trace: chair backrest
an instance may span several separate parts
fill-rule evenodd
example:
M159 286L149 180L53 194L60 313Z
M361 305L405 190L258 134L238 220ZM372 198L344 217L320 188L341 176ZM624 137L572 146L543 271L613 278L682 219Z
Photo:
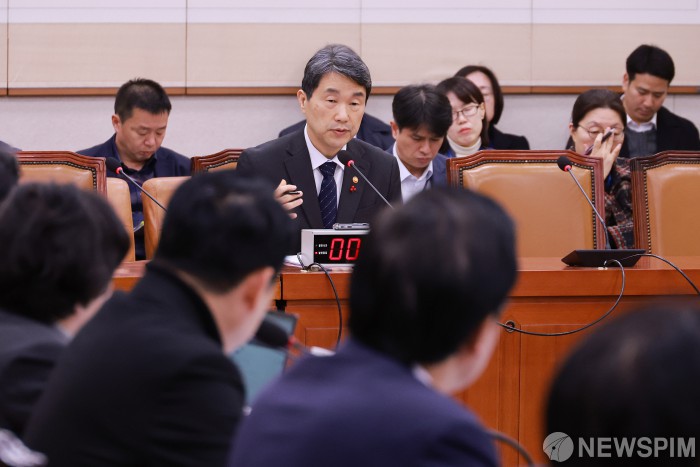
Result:
M52 181L56 183L71 183L88 190L94 190L102 195L106 194L106 168L104 158L84 156L68 151L20 151L17 155L20 166L20 182L35 181Z
M130 238L130 247L124 259L126 261L135 261L135 253L133 229L133 220L129 187L125 181L117 178L108 177L107 180L107 199L115 211L118 217L121 221Z
M142 195L143 210L144 218L144 239L146 259L152 259L157 247L164 218L166 213L163 209L156 204L146 195ZM146 190L164 206L167 206L172 196L179 186L190 177L185 176L179 177L158 177L147 180L143 185L144 190Z
M211 171L226 170L235 169L239 158L243 150L244 149L226 149L214 154L203 156L195 156L191 158L191 173L195 173Z
M604 198L602 170L602 160L579 155L569 151L508 151L486 150L470 156L448 159L447 170L448 184L474 190L491 197L501 204L514 220L516 225L518 255L524 257L562 257L575 249L605 248L606 236L592 209L569 174L563 172L557 165L557 160L562 154L570 158L573 167L571 171L603 216L604 214Z
M700 256L700 171L700 152L668 151L651 156L631 158L633 211L636 246L655 254L665 256Z

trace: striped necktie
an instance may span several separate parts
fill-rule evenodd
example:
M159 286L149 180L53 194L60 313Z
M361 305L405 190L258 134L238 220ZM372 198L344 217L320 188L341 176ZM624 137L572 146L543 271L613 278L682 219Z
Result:
M336 221L337 213L337 189L334 177L337 163L329 161L319 167L323 177L318 197L324 228L330 229Z

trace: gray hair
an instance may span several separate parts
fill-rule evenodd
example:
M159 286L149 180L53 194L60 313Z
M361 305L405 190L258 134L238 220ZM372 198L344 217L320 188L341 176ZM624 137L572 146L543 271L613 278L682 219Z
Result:
M330 44L316 52L306 65L301 87L305 94L310 98L312 94L318 86L323 76L329 73L337 73L350 79L365 88L366 92L366 99L370 94L372 86L370 73L368 67L354 51L345 45L337 44Z

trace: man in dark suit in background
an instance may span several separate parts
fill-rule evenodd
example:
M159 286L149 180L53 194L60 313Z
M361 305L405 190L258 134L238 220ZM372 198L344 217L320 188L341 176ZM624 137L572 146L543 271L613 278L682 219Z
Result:
M0 308L0 426L22 435L35 405L46 386L54 366L70 339L88 321L111 294L111 276L129 248L129 238L121 223L104 197L81 190L74 186L29 183L18 186L0 206Z
M357 166L388 201L400 200L401 194L398 166L395 159L380 149L354 138L358 131L371 90L371 78L368 68L355 52L343 45L329 45L315 53L306 65L301 89L297 93L298 103L307 117L304 129L243 152L238 162L237 172L247 176L262 176L277 185L276 196L296 221L296 241L289 253L299 252L301 229L316 228L332 228L334 223L370 222L385 205L379 196L352 169L343 165L336 156L340 150L347 149ZM299 194L287 194L293 190L300 190Z
M224 465L232 437L243 410L244 388L238 369L226 355L250 339L263 318L274 293L274 281L292 237L289 216L272 196L273 186L240 177L233 170L199 175L185 182L174 195L165 218L158 249L143 278L128 295L116 294L72 342L62 357L28 427L25 441L29 446L48 455L52 466L133 466L138 465L219 466Z
M388 149L394 142L392 135L391 127L379 119L369 114L365 113L362 119L359 130L355 137L381 149ZM306 121L302 120L280 131L279 137L301 130L305 127Z
M671 112L663 106L671 82L675 74L675 68L672 58L666 51L651 45L641 45L630 54L626 62L626 72L623 78L623 95L622 100L627 116L627 123L624 142L620 152L620 157L633 157L650 155L669 150L681 150L700 151L700 137L697 129L693 123Z
M517 275L513 224L507 214L490 199L471 191L440 187L419 193L406 204L380 218L374 225L353 272L350 290L349 338L333 357L307 357L294 366L258 398L248 418L242 424L229 465L251 467L281 465L288 467L423 466L497 466L495 447L474 415L449 396L473 383L486 367L499 338L498 312Z
M447 157L438 152L453 120L450 102L446 96L436 91L435 86L425 84L402 87L395 96L392 103L393 120L390 124L396 143L387 151L394 155L399 162L399 167L403 202L407 201L416 194L425 189L446 184L446 165Z
M124 172L142 184L151 178L190 175L190 159L167 148L161 146L166 134L169 115L172 107L167 93L158 83L147 79L138 78L129 81L122 85L116 95L112 123L115 134L106 142L90 148L76 151L80 154L96 157L110 157L119 161ZM135 251L137 259L145 259L145 250L142 225L143 219L141 191L129 182L134 227L137 229L135 233ZM108 177L118 177L116 173L108 171Z

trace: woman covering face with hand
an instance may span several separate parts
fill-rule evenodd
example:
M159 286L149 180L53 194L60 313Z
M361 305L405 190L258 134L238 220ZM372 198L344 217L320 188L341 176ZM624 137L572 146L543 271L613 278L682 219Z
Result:
M634 248L634 239L631 194L631 180L629 164L626 160L617 159L624 139L624 131L626 124L626 114L618 95L610 90L594 89L580 94L574 104L569 129L574 151L580 154L586 154L603 160L605 181L605 218L611 247L622 249Z
M473 154L480 150L488 148L488 123L486 117L486 108L482 93L474 83L462 77L453 77L442 81L437 86L437 90L449 99L452 109L453 122L450 127L440 152L448 157L465 156Z

